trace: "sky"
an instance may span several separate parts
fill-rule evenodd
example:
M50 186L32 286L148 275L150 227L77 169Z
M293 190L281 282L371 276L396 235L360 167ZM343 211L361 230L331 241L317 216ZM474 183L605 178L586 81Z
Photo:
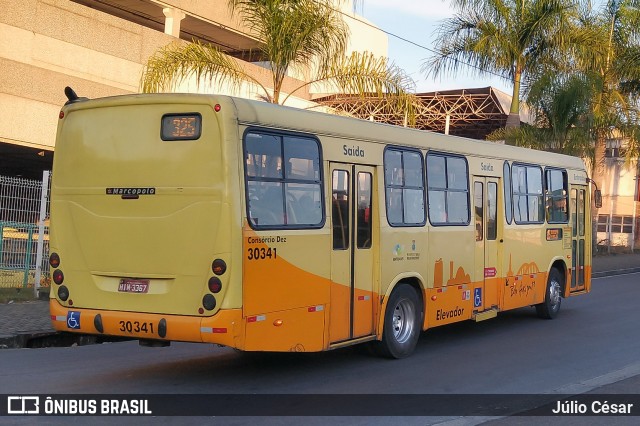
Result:
M454 10L450 5L450 0L363 0L357 7L356 13L362 16L381 29L430 49L434 48L433 40L436 35L436 31L442 20L454 16ZM463 67L455 74L446 74L436 78L426 76L420 69L423 63L431 54L428 50L388 35L389 44L388 51L388 56L396 65L405 70L416 83L416 93L444 90L492 86L510 95L512 91L512 85L497 77L480 77L470 68Z

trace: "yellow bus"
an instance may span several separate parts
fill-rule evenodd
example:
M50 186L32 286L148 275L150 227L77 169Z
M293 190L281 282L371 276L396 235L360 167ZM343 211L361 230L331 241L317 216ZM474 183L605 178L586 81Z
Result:
M122 95L94 100L72 97L60 111L51 195L51 314L54 327L59 331L131 337L146 345L167 345L171 341L203 342L224 345L246 351L321 351L367 342L382 355L398 358L410 355L422 330L459 321L489 319L503 311L532 305L543 319L557 316L563 298L589 292L591 271L590 185L583 161L573 157L375 123L224 96L184 94Z

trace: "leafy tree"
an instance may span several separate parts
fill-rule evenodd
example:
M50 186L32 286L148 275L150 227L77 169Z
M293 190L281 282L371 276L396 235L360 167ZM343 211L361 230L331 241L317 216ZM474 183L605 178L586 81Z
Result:
M340 13L325 2L314 0L229 0L230 9L261 42L258 49L261 57L265 58L272 76L272 88L268 88L245 70L238 61L225 54L213 45L197 41L192 43L174 42L156 52L148 61L142 74L141 85L143 92L154 92L172 89L186 78L208 79L212 83L227 83L238 88L243 82L250 82L257 87L263 99L273 103L284 103L294 93L314 83L325 81L338 91L351 94L372 94L395 97L402 108L412 105L408 93L413 87L413 82L403 70L388 62L386 58L377 58L369 53L354 53L350 56L345 55L349 33ZM299 71L314 70L307 80L291 91L286 97L282 97L282 87L285 76L292 68Z
M514 85L507 127L518 126L520 122L519 118L521 85L524 77L538 69L541 63L551 63L558 59L559 53L566 50L571 42L573 34L573 22L578 10L574 0L453 0L452 4L459 10L452 18L444 20L439 28L436 40L437 53L423 64L423 70L434 76L447 73L455 74L462 68L471 68L477 75L497 74Z
M536 79L528 89L527 106L533 118L533 125L524 124L520 127L510 127L498 130L489 135L488 140L505 140L508 144L541 150L579 156L585 158L593 158L592 116L590 103L593 96L600 89L594 79L584 75L573 74L568 76L551 72L547 72Z
M638 122L639 114L638 103L640 83L640 0L610 0L599 10L593 10L588 2L584 4L581 14L581 41L576 51L576 66L578 70L591 75L598 83L598 89L594 94L590 105L592 110L593 120L592 131L596 142L595 147L594 179L600 184L604 167L605 142L607 138L619 138L626 139L629 148L627 152L629 156L638 155Z

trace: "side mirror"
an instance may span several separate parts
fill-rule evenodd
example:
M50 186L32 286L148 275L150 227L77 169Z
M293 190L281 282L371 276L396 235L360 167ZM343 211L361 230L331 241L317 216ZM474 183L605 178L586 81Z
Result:
M595 207L599 209L600 208L602 207L602 195L601 190L597 189L594 192L594 203Z

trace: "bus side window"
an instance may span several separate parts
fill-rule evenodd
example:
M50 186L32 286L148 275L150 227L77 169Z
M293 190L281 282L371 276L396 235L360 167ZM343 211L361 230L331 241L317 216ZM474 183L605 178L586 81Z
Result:
M425 193L423 174L423 161L422 156L418 151L396 148L387 148L384 153L385 187L387 219L391 226L422 226L425 221L425 209L424 205Z
M475 217L476 241L484 241L483 228L484 224L483 187L483 182L474 182L474 205Z
M372 243L372 219L371 215L372 203L372 174L364 172L359 172L357 181L358 183L357 220L357 248L361 249L370 248Z
M250 196L249 201L249 205L250 219L253 224L259 226L267 226L280 225L284 223L284 213L282 191L282 184L278 183L267 182L259 183L252 181L248 182Z
M248 217L251 225L259 228L265 226L287 228L320 227L323 223L323 203L319 145L317 140L310 137L293 136L286 134L282 135L252 131L245 134L245 165L247 188Z
M550 169L546 169L545 174L546 217L548 223L564 223L568 222L568 182L566 172L562 170Z
M529 165L514 164L512 168L513 208L514 220L516 224L540 223L544 222L544 211L545 207L543 197L542 171L539 166Z
M504 192L505 218L507 224L511 224L513 215L512 200L511 174L509 163L505 160L503 167L504 186L503 184Z
M350 233L349 220L349 173L345 170L334 170L332 180L332 217L333 239L333 250L345 250L349 248Z
M432 225L465 225L469 223L470 217L468 174L466 161L461 157L429 152L427 156L427 174L429 219Z

